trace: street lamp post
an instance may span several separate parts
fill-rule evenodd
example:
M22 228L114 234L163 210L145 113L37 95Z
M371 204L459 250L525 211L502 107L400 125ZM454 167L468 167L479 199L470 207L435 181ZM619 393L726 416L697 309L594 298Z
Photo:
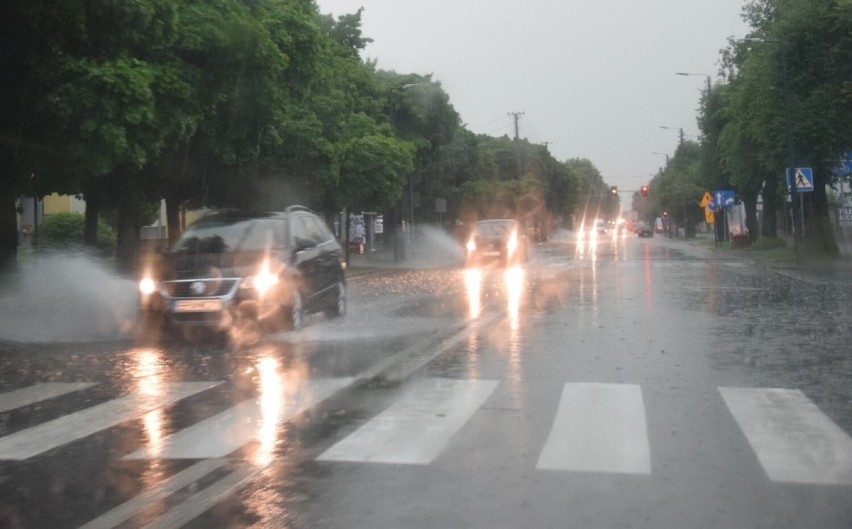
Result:
M414 212L413 176L413 172L409 172L407 180L408 180L409 215L408 237L409 247L413 242ZM428 83L418 82L414 83L407 83L395 88L396 90L403 91L414 87L423 85ZM395 122L391 124L395 127Z
M667 130L677 130L679 135L679 144L683 146L685 134L684 133L683 128L679 127L675 127L667 126L660 125L659 128Z
M717 140L712 125L708 129L705 139L708 144L708 150L712 158L709 164L709 169L711 172L709 180L720 188L725 187L727 183L719 170L716 150L717 148ZM727 241L728 235L725 225L727 220L727 214L723 207L722 211L723 215L715 215L714 228L714 241L717 245L722 241ZM706 78L705 99L705 105L709 106L712 86L711 76L705 73L685 72L675 72L676 75L702 77Z
M782 78L782 90L785 140L787 151L787 171L794 171L795 153L790 113L789 78L786 61L786 47L781 39L769 39L757 37L746 37L740 42L777 44L781 54ZM799 193L794 181L789 189L793 210L794 240L794 250L797 256L799 255L799 247L804 235L804 218L803 193ZM796 198L797 193L799 197L799 204L800 224L796 226L795 218Z
M407 244L410 248L412 242L414 218L413 178L412 171L407 174L408 187L409 209L409 222L407 240ZM398 238L400 234L395 232L394 235L395 257L395 261L407 259L407 253L404 248L400 249L400 242ZM427 84L422 82L407 83L389 88L391 92L395 90L401 92L410 88ZM396 125L396 121L394 111L393 100L389 101L389 115L391 128L395 133ZM404 218L404 209L402 215Z

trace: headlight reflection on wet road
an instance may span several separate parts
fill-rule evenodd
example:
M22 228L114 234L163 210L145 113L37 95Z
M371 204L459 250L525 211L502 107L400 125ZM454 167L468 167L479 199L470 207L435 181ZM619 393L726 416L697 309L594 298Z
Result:
M464 282L467 295L468 307L468 314L471 319L476 319L480 316L482 309L481 303L482 287L482 271L477 268L468 268L464 270Z
M285 397L284 384L279 363L276 359L270 356L265 356L258 359L257 366L259 377L259 395L258 399L260 410L260 421L258 425L257 435L258 447L254 454L253 461L258 465L262 466L271 463L273 459L277 435L277 427L283 410Z
M524 271L519 267L512 267L504 271L503 278L506 291L508 328L509 335L507 339L509 360L507 383L514 406L521 406L523 399L524 378L522 370L522 362L520 322L520 310L523 298L525 279Z
M133 374L136 381L136 392L152 399L161 397L164 391L164 372L166 368L164 364L163 352L159 349L138 349L130 352L136 362ZM156 408L143 416L142 421L143 429L146 440L145 450L152 455L148 462L148 467L143 474L142 481L147 485L151 486L160 482L164 477L164 473L159 462L159 455L162 451L167 427L162 408Z
M519 314L522 297L524 282L524 274L522 268L516 267L509 268L504 271L504 281L507 297L507 310L510 327L513 331L517 331L519 327Z

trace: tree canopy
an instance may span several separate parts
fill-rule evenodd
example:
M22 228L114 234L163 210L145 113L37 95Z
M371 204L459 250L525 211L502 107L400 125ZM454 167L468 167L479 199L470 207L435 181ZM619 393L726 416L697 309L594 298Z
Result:
M0 253L5 261L14 256L16 244L15 200L21 196L40 196L53 192L80 195L86 200L86 241L96 242L99 212L108 212L116 221L118 263L127 270L133 267L140 226L150 221L150 204L166 199L171 238L177 237L180 207L229 207L279 209L298 202L329 214L343 209L380 211L400 219L407 198L418 197L408 206L418 221L437 222L434 201L442 197L448 204L446 221L488 215L512 215L540 224L559 219L568 224L579 207L613 213L618 209L596 168L587 160L556 161L544 147L522 140L473 134L464 127L445 90L431 75L377 70L375 62L359 57L370 39L361 33L361 10L335 18L321 13L312 0L140 0L127 3L102 0L9 0L0 27L0 66L7 72L0 84L0 150L4 183L0 196Z

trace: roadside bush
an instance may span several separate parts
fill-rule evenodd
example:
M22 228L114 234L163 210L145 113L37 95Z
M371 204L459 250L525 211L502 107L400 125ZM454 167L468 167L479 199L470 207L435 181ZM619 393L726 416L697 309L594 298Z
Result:
M39 246L61 249L80 247L84 246L84 233L85 219L83 215L76 213L58 213L46 217L43 223L39 226L38 235ZM112 227L104 219L99 219L98 226L97 249L105 253L112 252L115 247L116 235Z
M787 244L785 240L783 239L768 237L760 237L752 244L752 248L756 250L767 250L785 247Z

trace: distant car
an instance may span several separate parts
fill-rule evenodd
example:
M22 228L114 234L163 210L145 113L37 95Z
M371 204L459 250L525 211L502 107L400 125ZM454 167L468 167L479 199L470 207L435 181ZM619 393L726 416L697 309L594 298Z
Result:
M334 319L346 314L346 289L342 249L323 220L305 208L297 206L277 213L215 212L204 216L189 227L168 251L160 255L157 263L145 272L139 283L140 317L145 328L158 327L163 329L204 328L225 332L234 327L248 326L261 332L286 328L299 329L306 313L322 311Z
M636 234L640 237L654 237L654 231L648 224L644 223L636 223L634 230Z
M511 219L491 219L477 222L466 244L466 262L468 266L478 266L487 261L497 261L504 266L516 264L526 261L528 254L527 238L524 229L518 221Z

